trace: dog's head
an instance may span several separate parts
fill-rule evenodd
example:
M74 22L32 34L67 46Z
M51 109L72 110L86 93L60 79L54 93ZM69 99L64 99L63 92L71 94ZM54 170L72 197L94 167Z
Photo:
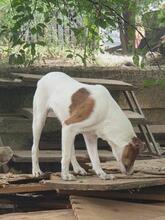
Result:
M135 160L140 152L144 149L144 144L145 146L144 142L142 142L139 138L135 137L131 139L133 140L125 146L124 146L123 150L121 154L120 162L121 172L128 175L133 173L133 167Z

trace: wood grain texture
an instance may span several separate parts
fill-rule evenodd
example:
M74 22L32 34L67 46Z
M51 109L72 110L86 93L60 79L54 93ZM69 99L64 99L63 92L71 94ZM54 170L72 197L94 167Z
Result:
M29 212L25 213L19 213L5 214L0 216L0 220L49 220L76 220L75 216L74 215L72 210L70 209L65 209L67 210L62 210L44 211Z
M116 201L101 199L86 197L71 196L70 199L74 213L78 220L103 220L101 219L108 220L129 220L127 219L136 220L153 220L157 219L163 220L163 219L165 215L165 211L164 207L160 206L149 205L124 202Z

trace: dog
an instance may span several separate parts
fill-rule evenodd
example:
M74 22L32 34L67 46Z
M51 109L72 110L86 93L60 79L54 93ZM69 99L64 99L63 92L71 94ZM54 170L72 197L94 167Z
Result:
M33 122L32 127L33 135L32 158L32 172L33 176L38 176L42 174L39 165L38 157L39 149L39 142L42 130L44 126L47 115L50 110L54 112L55 116L59 119L62 125L62 149L61 172L61 176L63 180L75 180L75 176L69 172L70 161L76 174L86 175L87 173L79 164L75 155L74 140L76 135L80 133L83 135L91 162L93 169L98 176L103 179L113 179L115 175L105 173L101 167L97 147L97 138L99 137L108 142L112 149L113 154L119 164L121 172L127 174L131 174L133 170L134 161L141 150L144 146L144 144L136 135L130 121L129 120L106 88L101 85L90 85L79 82L62 72L50 72L44 76L38 81L36 90L33 101Z

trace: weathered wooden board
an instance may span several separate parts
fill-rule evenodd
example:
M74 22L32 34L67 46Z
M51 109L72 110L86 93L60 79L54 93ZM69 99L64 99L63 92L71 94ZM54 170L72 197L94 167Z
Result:
M61 160L61 150L40 150L39 155L39 161L42 162L60 162ZM23 162L31 162L31 151L25 150L18 150L14 151L13 161L18 163ZM86 150L76 150L76 155L77 159L81 162L89 162L89 158L88 154ZM105 150L99 150L100 160L103 161L108 161L113 158L112 153L111 151Z
M14 184L4 185L3 188L1 184L0 189L0 194L7 194L24 193L40 192L42 191L49 191L54 190L49 185L41 183L29 183L27 184Z
M40 211L33 212L19 213L5 214L0 216L0 220L33 220L66 220L76 220L76 216L75 218L73 211L70 209L66 209L64 210L58 210Z
M136 125L139 124L146 124L147 122L147 121L144 116L143 116L136 112L125 110L124 111L124 112L129 119L130 119L132 123ZM32 108L24 108L20 110L20 114L21 114L30 119L32 119L33 116L33 112ZM50 113L49 111L47 117L53 118L56 117L53 112L54 111L50 111Z
M165 158L161 157L163 158L156 159L144 160L137 160L135 161L134 168L135 172L138 172L148 174L161 175L165 175ZM116 173L117 169L119 172L119 167L117 162L116 161L112 161L110 162L102 163L102 167L103 169L108 171L111 172L115 171Z
M154 186L152 187L137 189L117 190L113 191L74 191L76 190L71 191L67 191L63 190L59 191L60 194L65 195L72 195L85 196L97 198L113 199L118 200L134 201L142 201L150 203L151 202L163 204L165 205L165 186Z
M52 189L57 190L68 190L87 191L85 190L94 191L105 191L116 190L140 188L149 187L149 186L164 185L165 183L165 176L161 176L141 175L136 175L129 177L123 176L119 174L115 176L118 177L114 180L103 180L94 175L95 176L88 176L82 177L78 176L76 181L66 181L62 180L60 176L53 174L52 174L50 180L47 180L43 182L52 188Z
M100 84L105 86L111 89L112 90L117 90L119 91L132 90L136 88L131 85L131 84L123 82L123 81L112 80L106 79L102 79L86 78L74 78L80 82L90 84ZM40 79L41 79L43 75L28 74L18 73L12 73L12 76L17 77L25 82L30 82L35 83Z
M165 183L165 175L161 176L153 175L146 175L148 174L139 175L139 174L129 177L124 176L120 174L117 174L118 179L112 180L102 180L96 176L95 175L82 177L83 176L77 176L77 180L75 181L63 181L60 176L60 174L50 174L50 176L49 180L41 180L40 182L40 178L37 182L37 179L32 177L30 174L28 178L26 177L29 175L20 175L22 178L17 175L14 179L3 179L0 183L0 194L17 193L27 192L46 191L52 190L59 191L61 190L66 191L71 191L73 190L78 192L79 191L109 191L113 190L132 189L138 189L147 187L152 186L164 185Z
M144 125L148 123L145 117L136 112L125 110L124 111L124 112L128 118L131 122L131 123L135 125L144 124Z
M140 160L136 161L135 166L135 173L131 176L127 176L119 172L118 164L114 161L103 163L102 166L108 173L114 173L117 179L111 180L103 180L98 177L91 172L88 172L88 176L77 176L77 179L74 181L66 181L62 180L59 173L54 173L44 176L40 178L33 178L32 175L22 174L20 175L8 174L8 176L3 174L0 175L0 193L30 192L47 190L66 191L110 191L114 190L135 189L139 189L147 187L165 185L165 157L160 159L144 160Z
M23 86L24 83L23 82L21 79L16 79L12 80L10 79L6 79L0 78L0 87L8 88L17 87Z
M158 219L163 220L165 217L165 208L161 206L157 206L151 205L131 203L126 202L116 201L101 199L87 197L83 197L71 196L70 199L75 215L76 216L78 220L103 220L101 219L108 220L129 220L127 219L136 220L153 220L151 219L158 220Z

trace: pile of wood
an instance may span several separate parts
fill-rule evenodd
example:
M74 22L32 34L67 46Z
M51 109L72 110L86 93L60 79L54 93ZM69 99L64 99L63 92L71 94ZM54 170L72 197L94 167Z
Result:
M153 220L151 219L158 220L164 220L165 216L165 196L160 198L160 202L158 198L154 199L154 195L151 202L150 199L145 199L145 193L140 194L144 197L145 201L139 201L135 198L133 202L128 198L124 200L114 199L112 195L112 198L109 192L105 199L105 194L97 194L91 196L70 195L68 200L68 204L64 209L64 206L58 207L55 204L58 202L55 200L48 201L50 200L45 201L45 207L53 210L44 210L44 206L41 206L41 210L36 211L20 212L8 214L4 214L0 216L0 219L5 220L38 220L42 219L43 220L49 219L56 220L100 220L104 219L105 220L124 220L128 219L135 220ZM130 195L130 191L125 194ZM115 195L115 192L111 194ZM37 204L32 204L35 206ZM44 203L43 201L40 203Z
M144 219L165 220L165 158L159 158L161 159L137 160L135 166L135 173L131 176L125 176L119 172L119 169L115 161L101 163L106 172L115 173L117 178L114 180L102 180L92 173L89 162L84 164L88 167L88 177L77 176L77 181L63 181L60 176L60 173L48 173L38 179L29 174L15 174L11 173L5 174L0 174L0 192L1 196L0 203L0 213L3 213L0 217L0 219L9 220L24 219L29 220L33 219L66 220L102 220L100 219L109 220L123 220L128 219L135 220ZM14 212L14 214L3 214L7 211L2 211L3 208L10 212ZM13 197L18 199L14 200Z

